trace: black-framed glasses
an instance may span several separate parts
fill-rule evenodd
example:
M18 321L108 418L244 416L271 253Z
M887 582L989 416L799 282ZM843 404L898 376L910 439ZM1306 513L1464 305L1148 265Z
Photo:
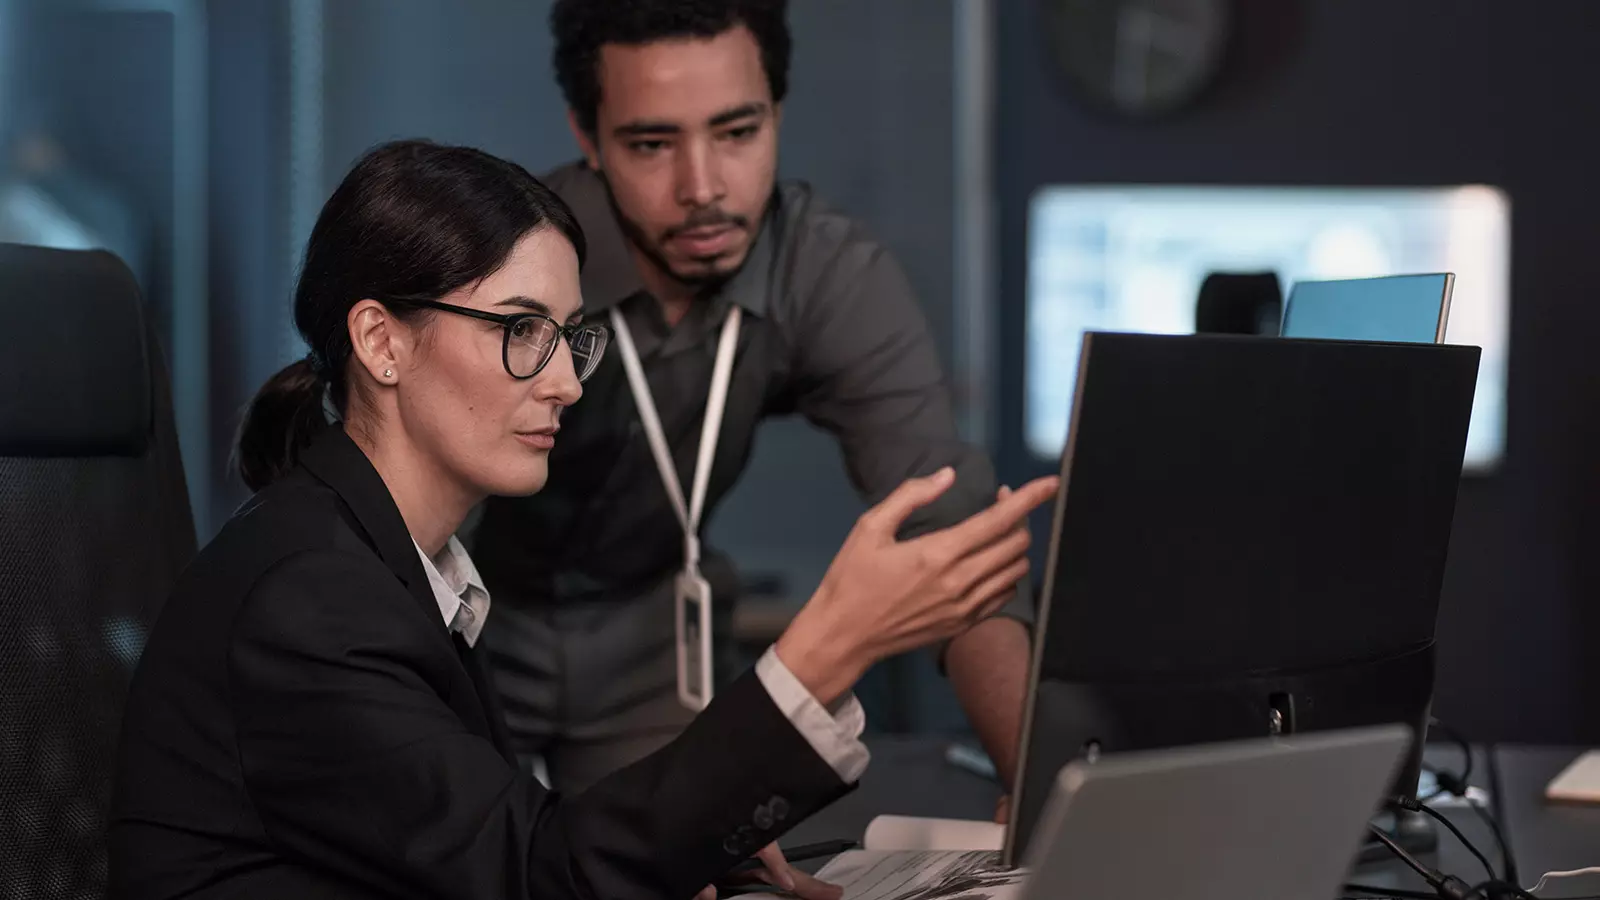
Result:
M597 368L609 340L609 331L601 325L562 325L550 316L533 312L498 314L433 300L401 299L392 302L444 311L500 324L503 332L502 358L505 369L515 379L526 380L538 374L553 358L559 339L565 339L571 350L575 371L580 382L586 380Z

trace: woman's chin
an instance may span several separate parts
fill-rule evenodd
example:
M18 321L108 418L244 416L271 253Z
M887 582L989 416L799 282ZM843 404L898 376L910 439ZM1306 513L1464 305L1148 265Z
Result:
M531 464L526 460L522 460L520 465L507 467L495 473L493 478L484 484L487 493L493 496L506 496L511 497L532 495L542 490L548 479L548 467L545 461L541 459Z

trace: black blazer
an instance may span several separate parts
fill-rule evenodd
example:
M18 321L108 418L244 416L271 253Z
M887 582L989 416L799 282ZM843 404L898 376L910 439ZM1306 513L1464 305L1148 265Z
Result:
M687 898L799 821L849 790L782 714L751 672L732 684L669 746L570 799L547 791L517 768L480 656L447 630L406 526L376 470L344 432L333 428L305 450L300 468L253 498L200 554L182 578L150 636L131 689L120 744L109 836L111 897L338 897L567 898Z

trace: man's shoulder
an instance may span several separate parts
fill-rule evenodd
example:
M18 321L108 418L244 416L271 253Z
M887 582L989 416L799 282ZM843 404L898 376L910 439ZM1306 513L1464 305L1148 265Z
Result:
M785 248L796 254L828 256L853 247L866 246L881 249L883 245L864 222L830 203L807 181L787 180L779 183L775 197L775 212L784 240Z
M572 190L585 180L598 181L598 179L582 160L574 160L551 169L537 176L538 180L559 195Z
M594 227L594 216L610 216L610 207L603 180L581 159L552 169L538 176L539 181L559 196L572 210L586 231Z
M808 182L785 181L779 184L775 200L775 222L780 236L778 270L791 273L796 297L827 293L871 274L878 275L885 266L899 273L899 265L892 252L865 222L828 202Z

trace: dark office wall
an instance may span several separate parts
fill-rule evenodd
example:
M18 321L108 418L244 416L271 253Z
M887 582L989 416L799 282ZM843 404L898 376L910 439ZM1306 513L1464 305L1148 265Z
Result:
M17 6L19 33L14 38L17 55L7 63L16 75L12 127L18 137L31 133L46 135L58 146L68 178L114 216L127 215L128 249L143 251L141 257L125 261L143 277L159 335L172 335L172 271L164 252L171 244L175 226L173 74L175 42L172 16L163 12L102 8L93 4L49 5L35 1Z
M285 261L290 259L288 216L288 21L285 4L260 0L213 0L208 4L210 180L209 284L211 371L211 458L204 461L215 481L209 525L219 529L248 493L229 466L234 435L246 403L268 376L287 363L281 336L288 326L293 273Z
M1000 3L998 181L1001 225L1002 341L1017 352L1004 354L1002 471L1013 478L1055 467L1027 459L1020 440L1022 316L1025 278L1026 204L1034 188L1060 182L1253 183L1360 185L1487 183L1504 187L1512 203L1512 296L1507 455L1499 473L1462 482L1439 628L1441 657L1436 712L1476 738L1504 740L1600 742L1600 596L1600 366L1591 349L1600 326L1592 263L1600 238L1596 160L1600 158L1600 121L1590 112L1600 79L1600 4L1574 0L1519 4L1474 0L1242 0L1235 46L1220 84L1195 107L1159 124L1123 124L1092 115L1065 89L1042 53L1036 1Z

